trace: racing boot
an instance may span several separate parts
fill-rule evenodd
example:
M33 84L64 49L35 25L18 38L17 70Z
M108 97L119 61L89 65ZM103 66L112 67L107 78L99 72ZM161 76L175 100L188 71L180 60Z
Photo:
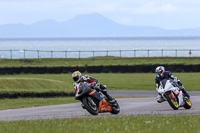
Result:
M182 91L187 98L190 99L190 95L188 93L184 88Z
M180 88L185 96L189 99L190 99L190 96L183 86L180 86Z
M115 102L115 99L110 96L107 92L108 91L102 91L104 95L108 98L108 102L112 104L116 103Z
M109 103L114 104L115 103L115 99L110 96L107 92L106 88L108 87L105 85L100 84L100 89L101 87L102 92L107 98Z
M109 103L115 103L115 99L113 98L109 95L107 95L107 96Z
M158 93L157 100L158 103L161 103L165 101L164 99L160 93Z

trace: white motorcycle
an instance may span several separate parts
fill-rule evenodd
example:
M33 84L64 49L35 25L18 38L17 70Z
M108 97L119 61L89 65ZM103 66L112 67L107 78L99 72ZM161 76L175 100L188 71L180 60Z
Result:
M174 110L178 110L180 106L181 107L184 107L186 109L190 109L192 107L192 103L191 102L189 98L188 100L188 98L184 96L183 92L177 87L176 83L173 82L169 80L165 79L164 79L160 81L160 85L161 84L158 90L157 90L162 96L164 100L164 101L168 101L168 102L170 105Z

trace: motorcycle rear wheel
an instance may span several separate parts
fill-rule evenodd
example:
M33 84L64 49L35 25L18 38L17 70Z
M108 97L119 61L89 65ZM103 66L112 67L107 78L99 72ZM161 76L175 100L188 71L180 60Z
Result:
M178 102L177 100L173 99L171 95L169 94L166 95L167 100L170 105L174 110L178 110L179 107Z
M110 105L112 109L113 110L109 113L115 114L118 114L120 112L120 108L118 102L116 100L114 105Z
M92 105L92 103L90 103L89 99L88 101L88 97L84 97L82 100L82 102L85 108L89 113L93 115L97 115L98 113L98 106L96 105Z
M191 103L190 99L185 99L185 103L184 108L186 109L190 109L192 106L192 101Z

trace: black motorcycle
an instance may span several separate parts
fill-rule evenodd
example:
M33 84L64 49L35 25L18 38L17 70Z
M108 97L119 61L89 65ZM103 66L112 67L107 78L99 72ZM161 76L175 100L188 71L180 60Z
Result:
M109 112L113 114L118 114L120 112L120 108L118 103L117 100L114 99L112 103L109 102L107 97L100 91L102 90L93 89L96 87L92 86L89 86L84 83L85 82L81 82L75 87L77 88L76 91L75 96L76 100L80 100L82 103L82 107L87 110L90 114L95 115L99 114L97 113Z

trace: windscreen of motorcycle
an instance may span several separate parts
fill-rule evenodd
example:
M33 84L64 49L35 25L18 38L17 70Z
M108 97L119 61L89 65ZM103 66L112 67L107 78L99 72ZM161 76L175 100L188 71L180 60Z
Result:
M84 86L85 87L84 83L81 82L78 87L81 89L79 90L83 90Z
M167 79L164 79L160 81L162 86L163 86L164 89L167 82Z

